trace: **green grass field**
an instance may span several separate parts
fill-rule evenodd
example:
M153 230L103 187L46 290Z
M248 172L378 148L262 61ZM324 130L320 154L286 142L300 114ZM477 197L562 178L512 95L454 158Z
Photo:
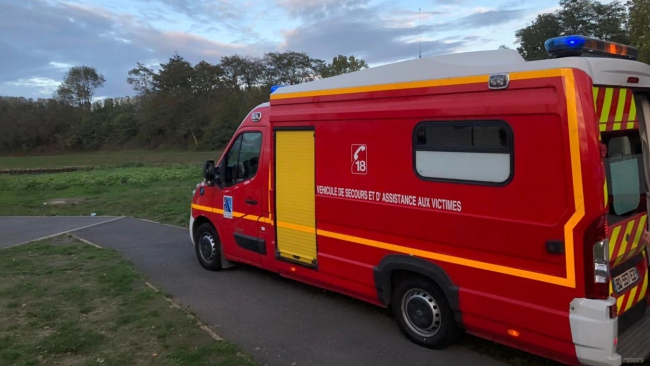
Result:
M52 216L57 215L86 216L90 215L131 216L182 226L188 226L191 192L202 179L202 161L209 158L218 159L220 152L153 152L131 151L132 152L101 153L61 156L0 157L0 169L15 168L53 168L65 166L94 166L91 170L73 172L32 175L0 175L0 216Z
M103 152L72 154L67 155L29 156L0 156L0 170L7 169L26 168L30 169L35 168L47 168L77 166L114 166L137 163L152 164L187 163L200 163L210 159L216 160L222 155L220 151L197 152L177 151L122 151L118 152Z
M199 328L195 318L165 299L165 295L146 286L145 279L114 251L83 244L69 237L62 236L46 241L0 250L0 347L0 364L5 365L161 365L181 366L186 365L253 365L252 360L227 341L218 341Z
M183 226L188 224L192 191L201 179L201 164L177 165L165 167L146 166L127 168L105 168L67 173L0 176L0 215L25 216L37 216L56 215L87 216L92 214L114 216L133 216Z

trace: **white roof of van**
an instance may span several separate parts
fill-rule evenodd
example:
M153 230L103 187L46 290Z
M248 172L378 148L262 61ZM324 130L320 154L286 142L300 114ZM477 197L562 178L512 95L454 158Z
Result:
M560 58L536 61L525 61L516 50L494 50L444 55L410 60L374 67L351 73L277 89L273 94L280 94L376 85L493 74L565 68L573 68L582 70L590 75L595 85L638 87L645 87L650 88L650 65L640 62L614 58L594 57L574 57ZM636 84L627 84L628 76L635 76L640 78L640 82Z

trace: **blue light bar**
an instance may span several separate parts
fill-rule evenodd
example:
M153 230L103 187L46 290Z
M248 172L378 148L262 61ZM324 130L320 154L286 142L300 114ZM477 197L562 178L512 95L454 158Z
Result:
M630 59L634 60L637 58L638 52L634 47L583 36L579 35L571 35L548 39L545 43L545 48L550 56L557 57L580 56L594 56L618 58Z
M271 93L275 92L278 89L282 87L284 87L284 85L276 85L272 86L270 90L271 90Z

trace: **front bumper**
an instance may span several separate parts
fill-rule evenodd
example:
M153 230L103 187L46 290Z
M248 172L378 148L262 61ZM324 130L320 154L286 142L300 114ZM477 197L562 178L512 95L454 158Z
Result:
M193 218L191 214L190 213L189 228L189 233L192 244L195 245L194 241L193 228L195 219Z

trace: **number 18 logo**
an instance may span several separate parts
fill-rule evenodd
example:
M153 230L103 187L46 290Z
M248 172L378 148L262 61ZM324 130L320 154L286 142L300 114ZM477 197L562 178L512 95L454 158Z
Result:
M352 144L351 149L351 157L352 165L351 169L352 173L353 174L367 175L367 146L364 144Z

